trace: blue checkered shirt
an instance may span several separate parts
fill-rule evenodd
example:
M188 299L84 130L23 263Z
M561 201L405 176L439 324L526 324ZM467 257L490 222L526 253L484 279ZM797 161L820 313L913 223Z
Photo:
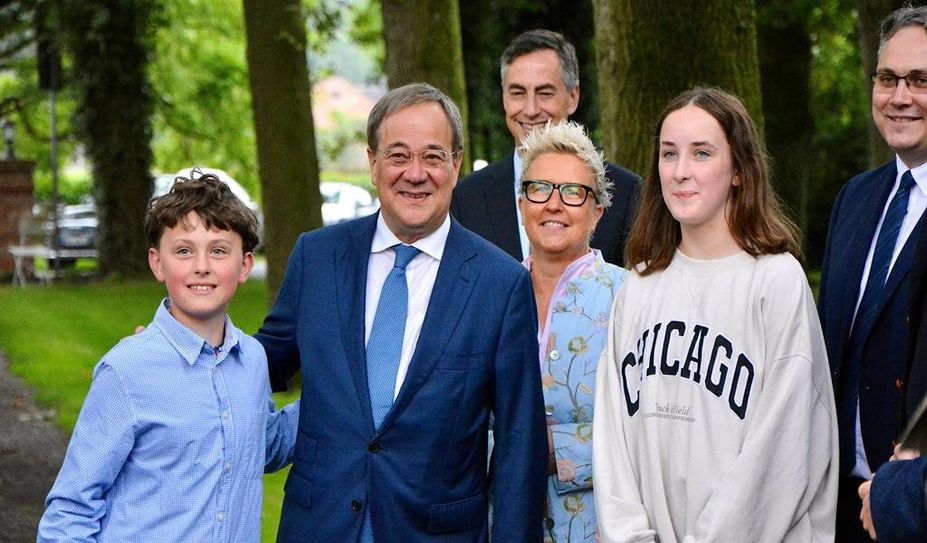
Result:
M263 472L279 470L291 461L298 426L298 402L276 412L271 401L266 356L259 342L237 330L227 317L224 344L216 349L171 317L164 302L159 306L153 322L143 333L123 340L104 356L94 370L92 385L83 405L61 469L48 497L38 533L38 542L258 542L260 538Z

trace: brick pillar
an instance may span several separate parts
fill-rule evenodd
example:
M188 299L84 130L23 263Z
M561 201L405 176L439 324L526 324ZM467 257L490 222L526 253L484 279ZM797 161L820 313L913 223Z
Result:
M34 189L33 174L34 162L25 160L0 160L0 273L11 273L14 268L14 263L7 247L19 244L19 227L21 219L31 219Z

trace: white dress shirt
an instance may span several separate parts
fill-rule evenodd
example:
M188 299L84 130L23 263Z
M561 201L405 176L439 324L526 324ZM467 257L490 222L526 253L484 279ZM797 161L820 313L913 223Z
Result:
M518 202L521 192L520 186L522 170L522 160L517 149L514 154L514 180L515 208L519 233L519 239L522 252L522 259L527 258L530 254L530 246L525 227L522 218L520 209Z
M449 214L437 230L411 245L422 251L413 258L406 268L406 275L409 297L407 318L399 366L395 386L393 399L397 396L408 370L418 340L445 246L450 227L450 219ZM378 217L369 258L366 285L365 324L365 346L369 339L381 291L387 276L392 269L395 259L394 245L403 243L390 230L386 224L381 213Z
M927 207L927 163L910 170L915 183L909 194L907 213L904 218L893 253L888 272L889 276L897 258L914 229L918 221ZM900 185L901 176L910 169L896 156L896 180L887 200L877 227L873 235L864 268L859 288L859 292L854 313L854 322L868 279L876 242L889 205ZM853 474L866 479L872 479L872 474L864 449L860 423L859 406L857 402L856 441L856 463L853 470Z

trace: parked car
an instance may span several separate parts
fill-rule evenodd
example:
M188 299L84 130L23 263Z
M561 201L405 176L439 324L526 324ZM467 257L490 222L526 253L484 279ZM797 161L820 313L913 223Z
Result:
M63 206L60 211L58 222L58 249L75 250L86 250L97 249L97 234L98 218L95 204L91 201L87 203ZM46 225L46 229L50 243L53 225L50 220Z
M322 208L323 225L335 224L370 214L379 209L379 203L367 190L359 186L344 182L322 182L319 187L323 199Z
M85 203L70 205L60 206L58 217L58 240L57 247L53 247L53 238L54 224L50 219L44 223L45 245L50 249L55 248L60 251L95 251L97 247L97 238L98 218L95 204L91 199ZM71 267L76 261L75 257L64 257L59 260L60 267ZM49 259L49 264L54 266L56 259Z

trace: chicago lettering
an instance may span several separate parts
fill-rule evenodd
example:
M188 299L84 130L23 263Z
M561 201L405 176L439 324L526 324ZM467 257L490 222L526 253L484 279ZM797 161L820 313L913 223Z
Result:
M710 393L719 398L726 397L729 408L742 420L746 417L755 372L753 362L743 353L736 353L732 342L722 334L713 334L708 327L697 324L687 331L686 323L674 320L667 323L658 323L642 333L637 342L636 351L627 353L620 363L623 390L629 416L633 416L640 408L640 384L643 379L658 374L688 379L705 387ZM684 360L670 358L669 352L687 352ZM679 345L686 346L682 350Z

